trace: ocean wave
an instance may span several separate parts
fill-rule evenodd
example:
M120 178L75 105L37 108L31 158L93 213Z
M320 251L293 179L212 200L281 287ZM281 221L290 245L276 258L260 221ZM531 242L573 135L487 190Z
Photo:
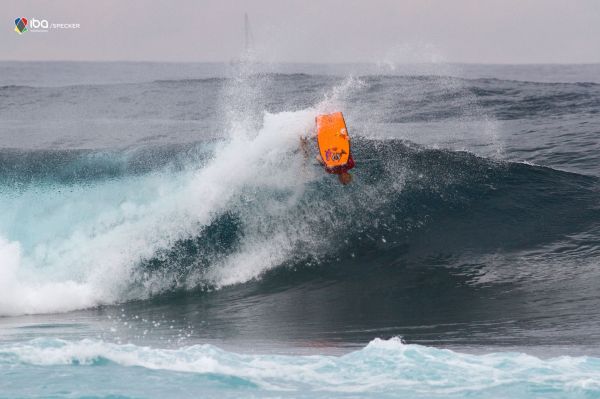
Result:
M261 134L210 145L210 152L167 152L163 161L148 166L143 162L129 162L131 155L77 153L69 157L44 154L28 167L24 167L0 188L0 204L13 212L1 220L2 252L7 287L17 287L21 294L5 289L0 302L1 314L52 312L145 298L173 290L223 287L258 279L271 269L338 268L347 263L367 262L373 265L391 259L416 259L442 255L451 258L464 255L482 256L502 250L511 253L560 242L570 235L592 232L600 218L597 204L600 196L597 178L536 166L485 159L466 152L427 149L399 140L355 139L354 151L358 164L353 185L344 188L295 151L298 134L312 123L311 111L268 116ZM279 134L281 126L297 125L288 137ZM38 162L50 168L32 180ZM138 154L132 158L151 159L148 154Z
M597 238L599 190L597 177L499 160L498 154L500 145L487 115L516 102L493 96L529 99L527 83L500 85L494 81L495 91L477 92L472 86L487 83L440 77L373 77L340 79L328 76L288 75L251 76L202 94L209 100L221 89L228 137L218 141L204 142L183 143L124 150L0 150L0 208L7 211L0 218L0 257L8 266L4 271L5 292L0 292L0 315L56 312L149 298L176 290L216 289L259 280L272 270L341 270L349 264L391 264L418 259L482 259L500 252L510 255L556 245L577 237ZM349 108L356 165L354 184L344 188L312 162L298 152L299 137L314 128L314 114L342 108ZM181 115L181 109L197 104L184 98L180 105L158 109L152 93L163 93L160 82L96 87L92 98L106 107L107 114L125 112L127 121L176 109L178 120L199 116ZM440 123L432 134L429 125L405 136L389 129L400 122L422 119ZM565 84L568 89L586 91L581 95L546 93L551 101L580 101L579 95L590 99L594 89ZM448 117L462 124L478 119L477 125L469 125L468 136L454 132ZM274 92L264 88L269 79L287 79L295 83L275 86ZM205 81L184 81L188 96L194 94ZM70 87L69 94L88 97L87 88ZM107 99L135 100L134 106L117 106ZM424 128L432 135L427 145L418 145ZM47 88L41 95L64 94L61 88ZM372 112L372 104L380 104L384 112ZM387 132L378 132L378 122L384 122ZM182 93L167 90L178 102ZM212 116L212 104L202 112ZM210 126L223 128L221 121Z
M563 357L543 359L521 353L495 353L480 355L465 354L443 349L404 344L397 338L387 340L375 339L362 349L340 356L311 355L305 356L242 354L225 351L210 345L198 345L173 349L162 349L92 340L70 341L44 338L18 344L4 344L0 346L0 374L11 373L11 381L18 381L18 375L29 373L36 368L59 370L66 377L41 387L43 394L51 394L78 379L79 392L77 397L92 393L98 395L107 390L118 394L154 397L155 385L185 377L189 373L199 376L210 376L212 380L198 378L186 381L186 389L201 390L209 396L227 397L268 395L326 397L338 396L365 397L462 397L466 396L478 398L501 397L588 397L600 394L600 359L589 357ZM111 381L101 384L92 380L97 378L103 368L112 371ZM23 394L26 387L9 384L2 394L15 395ZM133 388L129 384L123 386L120 375L131 378L134 373L137 381L145 381ZM95 367L95 372L80 374L78 370ZM215 380L219 383L217 393L210 389L216 385Z

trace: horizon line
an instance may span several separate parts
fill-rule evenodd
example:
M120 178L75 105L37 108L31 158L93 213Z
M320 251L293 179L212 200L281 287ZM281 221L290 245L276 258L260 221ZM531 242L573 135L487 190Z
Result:
M542 65L561 66L573 65L582 66L587 66L600 65L600 61L588 62L482 62L460 61L420 62L400 62L396 63L378 62L359 61L355 62L349 61L322 62L306 61L287 61L265 62L257 61L250 64L265 65L296 65L300 64L311 65L367 65L379 66L383 64L400 65L458 65L503 66L538 66ZM176 61L168 60L164 61L152 60L72 60L68 59L56 60L46 60L32 59L28 60L18 59L0 59L0 62L13 63L33 63L37 62L42 63L129 63L133 64L137 63L156 64L229 64L233 61Z

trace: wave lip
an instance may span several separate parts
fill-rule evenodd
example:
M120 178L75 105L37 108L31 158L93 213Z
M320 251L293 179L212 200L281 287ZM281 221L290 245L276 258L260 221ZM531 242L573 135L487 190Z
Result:
M32 367L73 369L83 373L84 378L91 379L100 372L97 367L109 368L114 375L134 371L151 384L161 383L161 378L170 378L174 375L188 375L209 376L220 381L220 389L230 394L250 389L258 393L312 393L315 397L348 394L375 396L400 395L414 397L529 397L544 393L544 397L600 395L600 359L588 357L574 357L564 356L545 360L522 353L495 353L483 355L462 354L453 351L403 343L398 337L387 340L375 339L362 349L342 356L305 356L242 354L225 351L210 345L197 345L175 349L160 349L129 344L123 345L91 340L71 341L42 338L23 343L0 346L0 373L26 374ZM205 384L205 380L196 379L195 383ZM89 367L95 367L95 371L90 373ZM145 386L151 392L153 386Z

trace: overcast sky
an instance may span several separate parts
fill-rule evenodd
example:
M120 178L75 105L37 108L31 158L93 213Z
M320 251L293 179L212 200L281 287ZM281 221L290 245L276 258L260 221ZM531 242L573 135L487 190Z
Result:
M0 30L1 60L204 61L230 61L239 55L244 45L243 14L248 11L255 48L259 58L268 62L421 62L436 61L482 63L581 63L600 62L600 0L302 0L101 0L2 0L0 15L4 28ZM21 36L14 32L14 20L18 17L45 19L52 23L80 23L79 30L52 30L46 33L27 32Z

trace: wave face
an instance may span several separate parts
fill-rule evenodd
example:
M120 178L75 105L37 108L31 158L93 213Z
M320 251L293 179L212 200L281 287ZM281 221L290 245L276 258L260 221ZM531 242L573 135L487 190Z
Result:
M155 308L187 323L206 321L217 327L196 333L214 339L218 334L297 339L327 339L362 343L376 336L403 335L410 343L471 343L523 345L529 342L594 345L600 316L597 296L600 231L600 150L598 142L600 85L590 82L550 83L480 78L468 79L437 74L339 76L331 74L240 72L229 75L188 71L176 78L151 73L152 79L85 83L85 73L76 82L41 83L12 76L9 82L0 81L0 315L50 314L85 309L105 315L116 303L151 319ZM344 188L299 151L299 138L313 128L315 113L343 109L352 137L356 165L353 184Z
M547 255L561 256L562 245L577 245L569 256L571 262L596 255L592 245L598 225L600 196L597 178L528 165L488 160L464 152L424 149L396 139L354 139L354 153L362 161L351 187L342 187L295 150L299 133L313 121L310 111L267 116L257 136L187 148L128 152L35 152L23 156L10 151L3 156L5 164L15 165L13 172L5 175L0 201L2 208L14 210L0 225L4 234L1 253L5 264L2 314L53 312L146 298L162 292L179 289L216 288L247 282L278 266L288 269L347 270L347 263L389 268L389 261L428 262L427 258L445 256L448 264L491 255L501 256L548 246ZM284 136L281 131L295 125L297 129ZM158 163L156 169L146 162Z
M169 396L196 397L199 391L205 397L300 397L321 398L342 397L487 398L496 397L527 398L538 395L547 398L580 397L596 397L600 392L600 359L589 357L562 357L543 360L520 353L495 353L484 355L469 355L417 345L407 345L396 339L372 341L363 349L340 356L322 356L242 355L225 351L210 345L200 345L171 350L116 344L87 340L72 342L60 340L40 339L23 344L0 346L0 375L10 374L11 382L3 386L3 394L12 397L28 396L30 392L25 380L45 375L49 369L57 376L52 384L45 384L37 393L43 396L65 396L79 398L94 396L145 397L149 398ZM112 385L107 389L104 379L110 375ZM10 371L2 367L11 365Z

